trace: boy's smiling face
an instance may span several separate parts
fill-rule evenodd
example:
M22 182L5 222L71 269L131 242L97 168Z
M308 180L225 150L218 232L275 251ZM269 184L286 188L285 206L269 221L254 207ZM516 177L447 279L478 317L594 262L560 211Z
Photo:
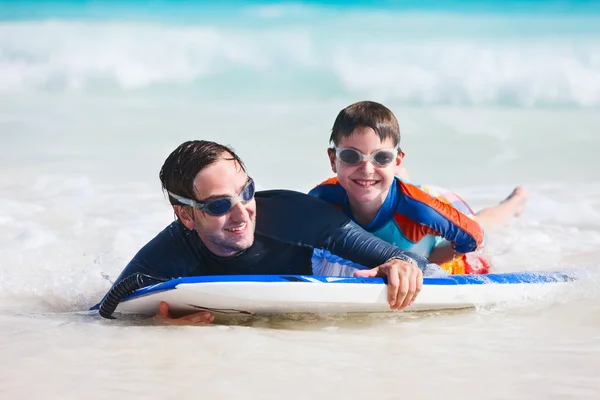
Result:
M345 164L337 158L334 151L330 149L328 152L333 172L337 174L339 183L347 192L350 203L353 207L367 207L371 209L376 204L379 208L383 203L394 180L395 173L403 160L399 155L395 160L385 167L380 167L367 160L353 166ZM336 147L341 148L353 148L364 154L369 155L379 150L390 150L394 149L393 139L389 138L382 141L377 133L371 127L359 126L353 130L351 135L347 137L342 137Z

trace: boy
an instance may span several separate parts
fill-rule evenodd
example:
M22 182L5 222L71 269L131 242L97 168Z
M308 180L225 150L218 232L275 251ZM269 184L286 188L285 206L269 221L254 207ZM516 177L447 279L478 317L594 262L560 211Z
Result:
M340 111L333 125L330 141L334 147L327 149L332 169L337 175L314 188L309 194L320 198L338 207L366 230L378 237L403 249L427 257L429 261L440 265L450 273L486 273L489 267L484 258L477 256L467 260L466 254L482 250L484 243L484 233L468 205L457 196L442 196L429 194L424 190L395 176L400 171L404 153L399 149L400 135L398 121L390 110L377 102L363 101L351 105Z

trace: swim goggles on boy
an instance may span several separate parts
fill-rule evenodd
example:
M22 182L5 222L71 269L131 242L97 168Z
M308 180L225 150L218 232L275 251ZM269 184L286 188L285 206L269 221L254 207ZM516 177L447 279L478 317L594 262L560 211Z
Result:
M168 194L179 202L186 205L190 206L214 216L222 216L229 212L237 203L241 202L246 203L252 200L255 194L255 185L253 179L249 178L248 182L242 190L238 197L221 197L212 199L205 201L197 201L180 196L167 191Z
M357 165L364 161L370 161L377 166L382 167L386 167L395 160L398 155L399 150L395 148L393 149L385 149L379 150L369 155L366 155L359 151L353 148L341 148L333 147L336 153L336 157L339 158L342 163L353 166Z

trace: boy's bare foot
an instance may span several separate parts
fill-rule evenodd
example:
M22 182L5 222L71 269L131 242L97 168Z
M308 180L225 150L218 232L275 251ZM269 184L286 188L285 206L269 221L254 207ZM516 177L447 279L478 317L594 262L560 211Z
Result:
M527 188L523 186L517 186L513 191L501 204L504 204L505 207L510 207L511 213L514 217L520 216L524 210L529 197L529 192Z

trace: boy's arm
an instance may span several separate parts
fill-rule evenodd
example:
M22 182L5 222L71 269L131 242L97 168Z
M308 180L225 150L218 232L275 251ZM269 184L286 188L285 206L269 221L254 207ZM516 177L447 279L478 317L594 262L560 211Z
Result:
M424 235L429 234L443 237L451 243L451 250L455 253L462 254L475 251L483 247L485 240L485 235L483 230L477 222L461 212L451 205L431 196L413 185L400 182L400 190L404 194L398 204L396 221L408 238L416 242Z

